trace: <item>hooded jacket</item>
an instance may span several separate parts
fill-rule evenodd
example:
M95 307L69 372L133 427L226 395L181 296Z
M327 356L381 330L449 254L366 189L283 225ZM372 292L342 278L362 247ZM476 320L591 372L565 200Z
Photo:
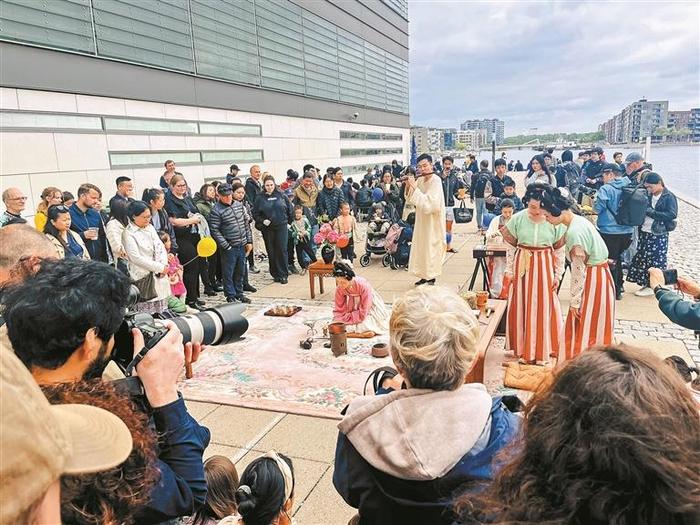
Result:
M319 192L317 200L317 215L320 216L326 214L330 220L335 219L339 213L340 203L345 201L343 193L340 189L334 186L333 188L329 189L324 186Z
M493 478L496 468L494 457L518 432L520 420L503 406L499 398L492 399L482 384L466 384L454 391L435 391L423 389L409 389L396 391L383 395L358 397L350 403L345 417L338 426L340 431L336 448L333 482L338 492L348 504L359 510L361 524L402 525L451 523L453 499L464 491L465 483L475 488Z
M625 176L605 184L598 190L593 207L598 214L597 223L597 228L601 233L610 234L630 234L634 231L634 226L621 225L617 223L613 213L617 213L619 206L622 193L622 189L630 184L629 178Z

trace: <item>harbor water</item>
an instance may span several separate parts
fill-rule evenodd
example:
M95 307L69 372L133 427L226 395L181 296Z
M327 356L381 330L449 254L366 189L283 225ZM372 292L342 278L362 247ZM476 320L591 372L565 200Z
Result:
M700 144L693 145L651 145L651 162L654 171L662 176L668 188L681 198L700 208ZM520 160L525 167L533 156L542 153L524 146L523 149L516 149L496 150L496 158L500 157L504 151L508 160ZM604 148L607 162L613 162L613 154L618 151L622 152L625 157L633 151L642 153L643 143L637 148L611 146ZM486 159L490 161L491 157L491 151L481 151L478 156L479 160ZM562 150L555 150L554 155L560 159ZM575 160L580 150L573 149Z

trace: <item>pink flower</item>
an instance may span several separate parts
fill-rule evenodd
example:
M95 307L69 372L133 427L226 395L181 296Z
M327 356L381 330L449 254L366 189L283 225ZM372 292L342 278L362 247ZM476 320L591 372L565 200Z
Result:
M328 233L327 238L328 241L332 243L336 243L338 239L338 234L336 231L332 230L332 231Z
M314 235L314 242L315 244L319 244L324 241L324 238L320 232Z
M320 232L325 233L323 234L330 232L328 231L332 231L332 227L331 227L330 223L326 223L320 226Z

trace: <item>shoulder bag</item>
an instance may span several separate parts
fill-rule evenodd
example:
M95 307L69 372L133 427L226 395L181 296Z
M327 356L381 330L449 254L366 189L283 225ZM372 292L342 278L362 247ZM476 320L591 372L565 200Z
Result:
M454 221L459 224L468 223L472 221L473 215L473 211L471 208L467 208L465 203L466 202L462 201L459 207L453 208L454 217Z

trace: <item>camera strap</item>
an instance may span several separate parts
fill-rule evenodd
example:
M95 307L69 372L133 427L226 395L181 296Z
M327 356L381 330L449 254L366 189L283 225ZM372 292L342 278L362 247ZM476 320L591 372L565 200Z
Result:
M124 374L128 377L132 376L134 370L138 365L145 357L148 352L168 333L168 330L164 330L152 337L146 342L144 347L138 352L124 370Z

